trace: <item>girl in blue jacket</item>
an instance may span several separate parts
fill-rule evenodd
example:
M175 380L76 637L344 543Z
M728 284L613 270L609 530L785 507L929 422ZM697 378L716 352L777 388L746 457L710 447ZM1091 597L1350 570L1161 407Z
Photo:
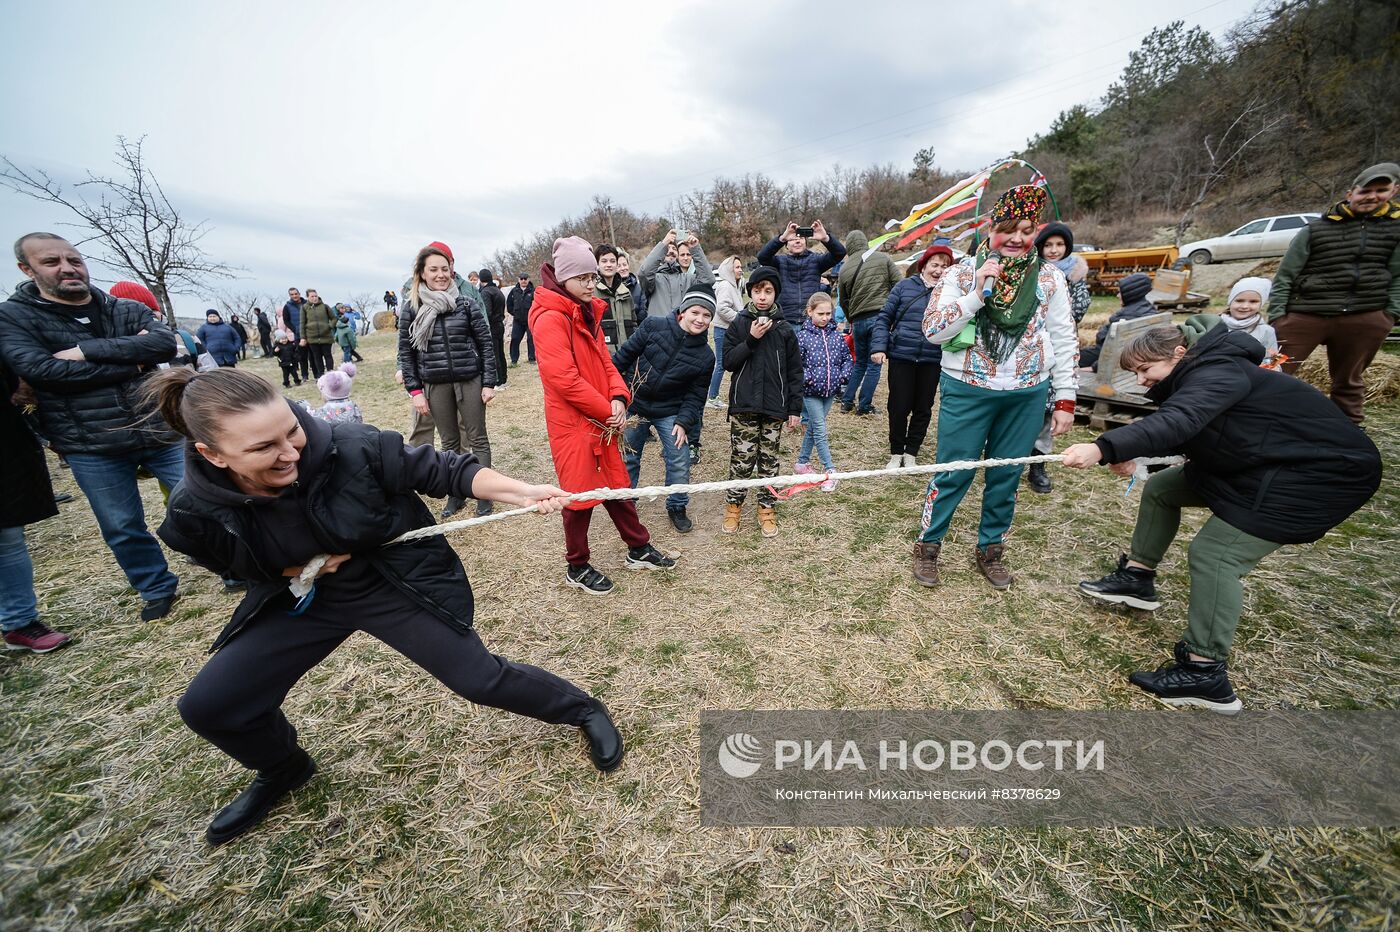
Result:
M795 469L798 474L811 473L810 458L815 448L826 472L835 471L828 440L826 421L835 398L851 375L853 362L843 335L833 321L834 304L830 294L819 292L812 294L806 305L807 318L796 334L803 361L803 422L806 428ZM822 491L830 492L836 488L837 480L828 478L821 486Z

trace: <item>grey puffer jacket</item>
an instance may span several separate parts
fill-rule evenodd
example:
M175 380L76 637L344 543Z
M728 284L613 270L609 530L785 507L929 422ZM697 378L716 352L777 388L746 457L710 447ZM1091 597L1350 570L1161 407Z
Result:
M174 443L181 440L139 395L145 377L159 363L171 361L177 353L176 336L141 303L113 297L91 286L92 303L77 308L43 300L33 282L24 282L0 307L0 353L16 375L32 386L37 397L40 428L56 452L117 455ZM76 347L84 353L84 361L56 359L53 354Z
M419 309L409 300L400 308L397 364L403 373L405 389L411 393L424 388L425 384L439 384L470 381L480 376L484 387L495 387L498 382L490 327L481 305L465 295L459 295L452 313L439 315L425 351L420 351L413 347L411 340L412 323Z

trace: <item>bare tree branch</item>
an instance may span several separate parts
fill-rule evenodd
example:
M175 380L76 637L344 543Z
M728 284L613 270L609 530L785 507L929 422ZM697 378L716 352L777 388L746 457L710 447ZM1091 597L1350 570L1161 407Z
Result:
M208 288L213 280L231 278L239 269L210 257L199 244L209 230L207 221L190 224L171 203L143 157L144 136L133 142L119 135L116 152L119 174L115 177L88 172L85 180L75 183L71 194L42 169L21 167L8 158L0 155L0 183L17 193L65 208L79 220L60 224L86 233L74 245L96 244L91 258L121 274L129 274L151 289L169 317L174 318L170 293L195 293Z

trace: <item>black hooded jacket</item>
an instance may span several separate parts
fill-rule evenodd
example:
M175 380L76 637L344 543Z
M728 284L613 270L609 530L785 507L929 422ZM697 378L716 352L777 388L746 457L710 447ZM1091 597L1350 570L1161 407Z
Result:
M778 419L801 414L803 402L804 367L795 329L781 314L781 310L776 306L769 311L773 321L771 329L761 338L752 338L751 331L756 319L754 305L748 304L727 329L723 352L723 368L731 373L729 414L756 414Z
M176 336L140 302L117 298L91 287L92 302L76 307L45 301L32 282L24 282L0 307L0 353L14 373L34 388L37 397L40 428L56 452L119 455L179 441L139 393L146 373L177 356ZM84 353L84 361L56 359L54 353L76 347Z
M473 598L465 570L446 538L436 536L388 547L382 545L409 530L434 525L434 517L417 494L470 497L474 478L481 467L474 456L437 451L428 446L406 447L401 435L360 424L325 424L294 404L290 406L306 435L297 482L280 497L251 495L238 489L226 475L189 446L184 479L172 493L159 535L166 544L224 577L248 580L250 589L210 650L218 650L264 609L290 625L296 621L279 617L294 605L283 569L304 564L317 554L353 554L339 572L321 577L317 586L365 585L365 573L380 574L371 584L382 590L390 587L450 626L466 632L473 624Z
M1160 410L1130 425L1107 432L1095 441L1109 464L1141 457L1182 453L1188 458L1184 476L1216 515L1234 527L1265 540L1283 544L1314 542L1367 502L1378 488L1382 471L1380 455L1374 443L1325 396L1304 381L1260 367L1264 347L1247 333L1230 331L1222 324L1209 331L1189 350L1169 375L1148 391L1148 397L1161 405Z

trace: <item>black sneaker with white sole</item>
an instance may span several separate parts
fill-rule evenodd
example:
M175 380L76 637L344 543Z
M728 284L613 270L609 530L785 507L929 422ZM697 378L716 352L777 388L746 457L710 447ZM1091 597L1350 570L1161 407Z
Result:
M673 568L676 564L676 560L663 554L650 543L638 547L629 548L626 566L630 569L638 569L649 570Z
M1120 555L1117 570L1099 579L1081 581L1078 588L1084 594L1097 600L1114 604L1119 604L1154 612L1161 604L1156 595L1154 583L1156 571L1127 566L1127 555Z
M1192 707L1201 708L1223 714L1232 715L1241 711L1242 705L1229 680L1225 661L1197 661L1190 659L1189 646L1182 640L1174 647L1174 662L1161 665L1156 671L1141 671L1129 675L1129 681L1167 705L1178 708Z
M613 591L614 585L610 579L595 569L589 563L581 566L569 565L566 569L566 582L570 585L596 595L605 595Z

